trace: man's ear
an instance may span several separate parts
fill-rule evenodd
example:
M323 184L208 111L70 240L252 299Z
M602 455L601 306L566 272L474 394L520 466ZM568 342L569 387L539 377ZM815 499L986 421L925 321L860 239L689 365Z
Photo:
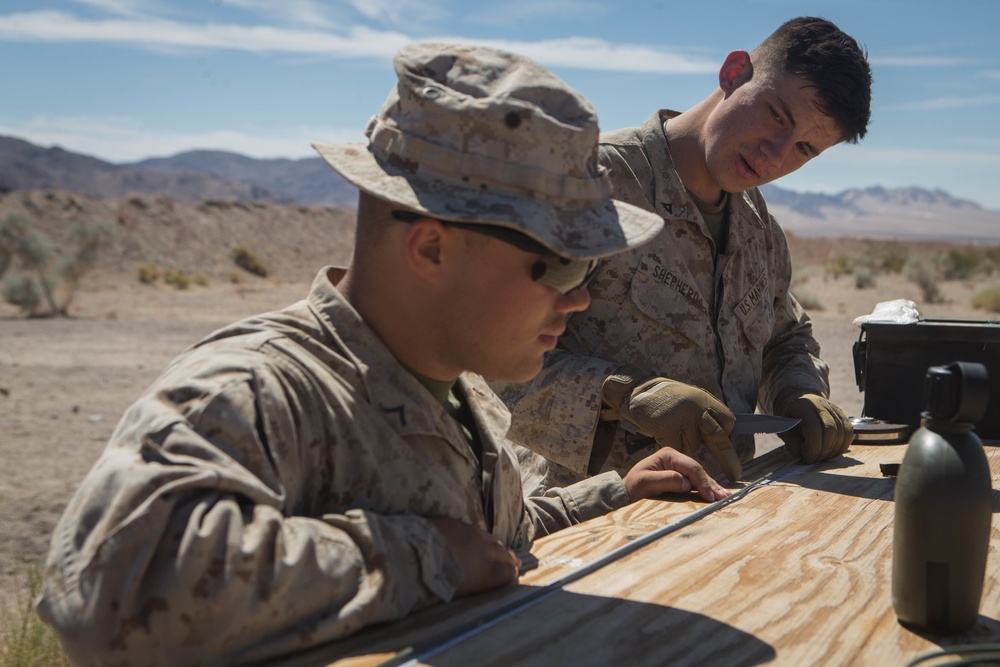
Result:
M727 95L744 83L750 80L753 75L753 68L749 53L742 50L730 52L719 71L719 86Z
M429 282L437 283L441 276L444 254L443 248L445 231L444 226L436 220L429 218L421 218L407 224L404 249L405 259L411 271L421 278Z

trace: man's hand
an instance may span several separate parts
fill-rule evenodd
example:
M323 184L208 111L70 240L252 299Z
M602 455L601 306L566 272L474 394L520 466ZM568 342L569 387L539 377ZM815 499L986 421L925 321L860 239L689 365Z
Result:
M631 422L644 434L653 436L659 445L671 447L685 454L693 454L704 444L719 462L723 471L731 481L737 481L742 475L741 464L729 436L735 424L735 417L728 407L708 392L695 386L659 377L645 381L634 388L628 396L614 396L616 385L605 382L604 401L618 409L621 419Z
M800 424L794 428L779 435L791 453L805 463L812 463L832 458L846 452L853 440L853 428L849 419L839 407L820 395L791 390L784 390L775 402L775 411L778 415L800 419Z
M428 519L442 535L450 550L463 572L463 579L455 593L455 599L500 587L516 581L520 573L521 561L515 553L501 542L488 533L476 527L455 519L444 517L434 517Z
M709 477L699 462L669 447L661 449L637 463L626 475L623 481L631 501L657 496L666 493L684 493L696 488L701 497L711 502L724 498L731 493Z

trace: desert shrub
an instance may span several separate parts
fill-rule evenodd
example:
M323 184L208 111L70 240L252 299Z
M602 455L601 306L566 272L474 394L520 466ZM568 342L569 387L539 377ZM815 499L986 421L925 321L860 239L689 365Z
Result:
M28 275L18 274L5 277L2 288L2 294L5 301L20 308L25 314L34 315L42 301L39 289L34 278Z
M242 246L236 246L231 251L231 255L237 266L252 274L262 277L266 277L268 273L266 266L259 256Z
M5 220L0 226L0 277L6 274L17 254L22 239L30 234L30 226L28 220L23 215L9 214Z
M825 307L817 296L809 290L800 288L800 289L795 290L794 295L802 307L807 310L824 310Z
M991 286L975 293L971 298L971 305L977 309L982 309L994 313L1000 313L1000 286Z
M173 268L169 269L166 269L163 274L163 279L166 284L171 285L178 289L188 289L191 283L191 279L183 269L178 269Z
M983 251L985 258L989 263L992 269L995 270L1000 269L1000 245L986 247Z
M939 271L931 258L920 256L922 257L911 257L906 266L905 273L907 280L914 283L921 289L924 302L929 303L938 303L943 301L939 286Z
M154 283L160 278L160 269L153 264L149 263L145 263L138 265L137 270L138 278L141 283L148 284Z
M790 283L791 288L794 289L803 285L809 281L816 271L816 267L793 262Z
M10 270L15 259L20 263L21 271L18 279L5 283L4 297L30 315L39 314L66 315L84 274L94 266L102 248L109 244L112 236L110 227L104 222L80 221L71 228L72 243L59 248L46 235L32 228L22 216L9 215L0 228L0 276ZM39 308L44 303L48 312L39 313Z
M866 266L857 266L854 270L853 276L854 274L855 287L858 289L864 289L874 287L876 283L873 270Z
M889 273L898 274L903 271L909 258L909 248L904 244L897 241L878 241L872 243L865 253L867 259L866 263L875 273Z
M982 270L984 257L982 253L974 249L951 248L941 254L939 259L944 279L949 280L959 280L966 279L976 274L976 272Z
M192 277L192 281L195 285L203 287L208 285L210 281L208 275L201 271L199 271L194 273Z
M849 256L843 255L836 255L829 263L826 270L835 278L851 273L853 266L853 261Z
M238 271L234 270L228 274L228 278L230 283L238 285L244 283L244 277L242 273Z
M26 570L26 588L18 594L12 606L10 600L0 600L0 667L69 667L70 663L59 643L56 633L34 613L33 602L41 592L42 584L41 568L37 565L33 565Z

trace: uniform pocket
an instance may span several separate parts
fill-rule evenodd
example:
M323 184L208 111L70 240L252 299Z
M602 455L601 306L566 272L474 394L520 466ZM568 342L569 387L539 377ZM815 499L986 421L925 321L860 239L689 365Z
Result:
M765 270L757 278L734 306L733 313L740 322L745 337L753 349L760 351L771 338L776 318L773 306L772 284Z
M684 275L679 275L656 264L650 272L636 272L632 279L628 295L628 299L638 311L653 320L658 325L666 327L680 334L697 346L704 345L711 333L706 303L695 284Z

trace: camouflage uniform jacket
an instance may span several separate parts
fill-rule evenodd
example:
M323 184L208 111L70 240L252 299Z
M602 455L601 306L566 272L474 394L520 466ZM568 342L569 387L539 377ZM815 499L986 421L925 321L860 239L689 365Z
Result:
M625 489L616 473L525 502L514 453L504 438L510 414L481 378L465 373L459 380L482 436L482 469L456 423L415 377L405 370L333 286L339 270L319 274L307 299L284 310L245 320L216 332L178 357L122 418L107 447L70 502L54 533L39 614L57 629L74 665L230 665L287 653L342 637L368 624L393 619L453 595L462 574L440 535L422 515L449 516L479 527L516 549L535 537L627 504Z
M791 386L828 396L828 367L821 361L808 316L789 292L791 265L784 235L757 189L730 195L728 240L724 251L716 256L714 243L701 214L685 190L673 166L663 125L674 112L658 111L641 127L602 134L599 161L609 168L616 198L661 214L667 222L663 232L649 244L607 259L591 284L592 306L586 311L573 314L557 348L547 356L544 370L530 383L495 386L513 413L511 439L550 460L519 451L527 490L565 483L585 477L601 409L601 387L606 377L628 362L647 372L700 386L721 399L733 412L753 412L758 405L767 412L779 390ZM618 427L605 469L626 470L650 449L629 456L624 449L624 428ZM753 436L738 436L734 444L743 461L754 456ZM712 475L720 469L704 448L695 456Z

